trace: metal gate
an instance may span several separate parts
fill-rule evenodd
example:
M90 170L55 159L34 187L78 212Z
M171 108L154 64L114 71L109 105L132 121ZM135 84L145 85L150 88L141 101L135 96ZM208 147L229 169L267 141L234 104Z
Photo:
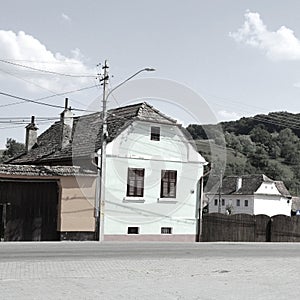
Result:
M18 180L0 179L0 220L1 224L0 229L0 236L2 241L49 241L58 240L57 226L58 206L58 186L57 181Z

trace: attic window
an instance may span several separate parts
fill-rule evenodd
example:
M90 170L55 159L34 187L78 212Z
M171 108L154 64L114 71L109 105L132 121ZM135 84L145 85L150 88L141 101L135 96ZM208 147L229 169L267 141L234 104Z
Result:
M160 127L155 126L151 126L151 140L158 141L160 141Z

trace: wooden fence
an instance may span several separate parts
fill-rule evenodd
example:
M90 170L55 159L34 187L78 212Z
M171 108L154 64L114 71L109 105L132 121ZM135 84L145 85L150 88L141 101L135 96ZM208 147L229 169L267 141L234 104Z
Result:
M237 242L300 242L300 216L296 216L290 217L282 215L279 215L271 217L264 215L251 215L243 214L227 215L216 213L209 214L205 214L203 217L202 236L201 241L206 242L224 241Z

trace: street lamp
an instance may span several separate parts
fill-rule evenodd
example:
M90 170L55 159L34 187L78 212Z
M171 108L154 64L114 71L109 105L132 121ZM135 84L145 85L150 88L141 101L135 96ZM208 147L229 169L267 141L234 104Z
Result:
M98 170L99 181L98 187L101 189L96 194L97 199L96 204L96 219L97 217L96 225L96 229L99 236L99 240L101 243L104 239L104 224L105 202L105 193L106 155L106 149L108 133L107 128L107 102L108 98L114 91L133 78L144 71L151 72L156 70L153 68L145 68L140 70L129 77L116 86L107 93L106 85L109 78L108 71L109 67L105 59L105 63L102 69L104 70L103 79L103 98L102 103L103 101L102 118L102 127L101 150L101 157L100 164L101 162L100 170Z

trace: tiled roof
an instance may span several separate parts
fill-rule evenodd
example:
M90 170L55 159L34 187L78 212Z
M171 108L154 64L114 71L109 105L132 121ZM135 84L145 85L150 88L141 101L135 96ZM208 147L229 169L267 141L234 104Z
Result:
M228 176L223 179L221 191L222 195L252 195L256 192L263 182L275 183L276 186L281 195L285 197L291 197L291 196L287 189L282 181L274 181L265 175L263 174L255 174L251 175L233 176ZM218 194L218 186L217 189L211 190L206 188L205 191L208 194ZM239 189L237 189L237 183L239 178L241 178L241 185ZM216 184L211 186L217 187Z
M282 181L275 181L275 184L277 188L281 195L285 196L283 197L291 198L291 196L289 192L286 187Z
M0 164L0 176L3 175L27 176L54 176L74 176L81 175L90 176L94 176L97 174L91 172L81 171L80 167L70 166L44 166L22 165L16 165L4 164Z
M37 143L28 153L24 153L6 163L17 164L47 164L53 162L64 161L64 165L74 157L89 157L100 148L101 128L101 113L94 113L78 117L74 117L72 137L72 143L61 149L62 129L62 125L61 120L55 123L38 137ZM153 122L161 124L177 124L175 120L166 116L146 103L136 104L109 110L107 119L108 127L108 142L112 141L122 131L135 120Z
M292 211L297 212L295 211L300 210L300 197L292 197Z

